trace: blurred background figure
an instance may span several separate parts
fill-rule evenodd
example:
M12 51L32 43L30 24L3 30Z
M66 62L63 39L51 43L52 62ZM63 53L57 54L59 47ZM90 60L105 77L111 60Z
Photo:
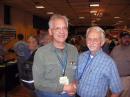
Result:
M108 34L106 34L106 40L102 48L105 53L109 54L110 52L109 47L111 42L110 35Z
M17 37L18 41L15 43L14 48L13 47L15 54L16 52L17 57L17 61L19 73L19 76L21 79L22 75L23 67L23 63L29 58L30 54L29 50L28 45L24 40L24 35L22 34L18 34Z
M80 35L75 35L77 36L72 37L70 41L71 44L75 45L78 50L79 53L81 53L88 50L88 47L86 45L86 41L84 37Z
M24 86L30 90L30 97L35 97L34 88L34 81L32 75L32 67L35 53L39 46L38 44L38 40L36 36L30 35L27 40L28 46L30 51L30 55L28 59L27 59L23 65L24 70L23 68L23 74L21 75L23 75L21 79L22 82Z
M111 53L111 55L117 64L117 67L122 81L124 86L124 90L121 96L122 97L130 97L130 40L129 42L130 38L130 34L127 32L121 32L120 35L120 45L119 45L115 47L114 48Z
M43 46L48 43L52 41L50 40L52 40L50 34L49 36L48 30L40 30L42 31L38 31L37 35L38 35L39 46Z

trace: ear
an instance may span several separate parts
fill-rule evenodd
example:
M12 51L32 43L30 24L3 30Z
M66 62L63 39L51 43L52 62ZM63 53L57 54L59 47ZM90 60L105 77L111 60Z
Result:
M48 29L49 35L52 36L52 29Z
M102 46L103 46L106 40L102 40L101 45Z

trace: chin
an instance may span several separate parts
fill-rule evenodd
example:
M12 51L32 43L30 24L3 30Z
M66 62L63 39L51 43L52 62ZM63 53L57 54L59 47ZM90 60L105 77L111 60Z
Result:
M62 40L57 42L61 43L64 43L66 41L64 40Z
M64 42L66 41L65 37L64 39L59 39L59 41Z
M90 51L95 51L97 49L93 48L89 48Z
M90 52L97 52L94 50L90 50Z

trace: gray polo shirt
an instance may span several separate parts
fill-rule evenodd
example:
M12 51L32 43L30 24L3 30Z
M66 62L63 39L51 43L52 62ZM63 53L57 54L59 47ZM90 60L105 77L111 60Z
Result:
M123 47L120 45L117 46L112 50L111 55L116 63L117 63L117 66L120 76L128 76L129 75L130 77L130 46L124 47Z
M67 64L65 72L65 76L67 76L69 80L69 82L72 82L74 80L74 76L77 62L78 53L76 47L75 47L72 45L66 43L66 45L63 51L60 50L55 48L52 43L50 43L44 46L39 48L36 52L34 57L33 70L33 75L35 88L43 91L54 92L62 92L63 90L63 84L62 86L59 82L59 79L62 75L62 67L60 63L58 58L57 57L56 53L62 57L63 57L64 54L67 50Z

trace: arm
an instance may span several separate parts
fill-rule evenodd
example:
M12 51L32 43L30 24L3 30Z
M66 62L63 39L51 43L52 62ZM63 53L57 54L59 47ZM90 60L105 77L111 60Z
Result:
M119 97L119 94L112 93L111 97Z
M109 74L110 80L110 89L112 93L111 97L119 97L120 93L122 92L123 88L120 77L118 73L118 71L115 63L114 62L113 60L110 70L110 76Z
M77 78L77 70L75 70L74 79L69 85L64 85L63 91L65 91L71 96L75 94L77 89L77 80L76 82ZM73 56L75 60L76 63L74 64L77 66L78 52L76 48L75 47L71 50L73 51L72 56L74 53L74 56Z
M64 84L63 91L67 92L70 96L72 96L76 93L77 87L77 82L78 81L74 80L69 84Z

